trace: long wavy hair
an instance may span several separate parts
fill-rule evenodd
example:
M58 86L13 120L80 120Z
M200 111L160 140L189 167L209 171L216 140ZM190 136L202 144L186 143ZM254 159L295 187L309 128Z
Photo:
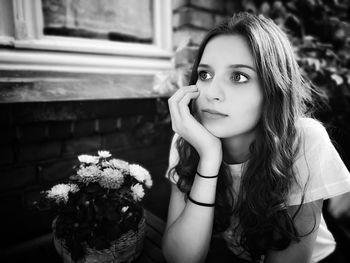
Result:
M293 171L293 166L300 144L300 138L295 126L297 118L309 115L308 110L312 104L312 87L302 76L289 41L286 35L272 20L247 13L239 13L210 30L203 40L199 48L196 60L193 66L189 85L197 83L197 68L207 43L216 36L223 35L240 35L246 39L252 52L263 92L263 105L261 118L257 125L258 134L255 140L249 147L250 157L243 170L239 191L235 193L232 186L234 180L226 164L222 163L220 167L216 195L216 201L213 233L219 233L227 229L230 225L230 219L233 214L238 220L238 224L234 229L240 233L239 244L256 260L266 253L268 249L284 249L293 241L298 241L300 237L293 220L301 207L301 203L297 212L291 217L287 211L287 201L292 185L297 184L296 177ZM179 179L176 186L183 192L190 192L199 160L199 156L195 149L184 139L178 138L176 145L179 155L179 160L176 166L168 172L171 177L178 173Z

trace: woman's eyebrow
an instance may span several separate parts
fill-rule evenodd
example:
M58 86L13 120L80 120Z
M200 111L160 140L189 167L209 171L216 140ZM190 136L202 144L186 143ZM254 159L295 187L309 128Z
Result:
M235 64L227 66L230 68L247 68L255 72L256 72L256 69L252 66L244 64ZM198 68L212 68L207 64L200 64L199 63Z
M229 65L229 68L247 68L255 72L256 72L256 69L253 67L249 65L241 64L232 64L234 65Z
M211 68L209 65L205 64L200 64L199 63L198 68Z

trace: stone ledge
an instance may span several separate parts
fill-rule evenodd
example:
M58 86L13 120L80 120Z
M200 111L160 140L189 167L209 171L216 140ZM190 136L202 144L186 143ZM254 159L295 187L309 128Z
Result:
M18 72L0 70L0 103L25 102L71 101L74 100L99 100L145 98L167 97L169 94L161 94L154 89L157 81L154 75L132 74L85 74L79 73L75 74L69 73L39 72L28 71Z

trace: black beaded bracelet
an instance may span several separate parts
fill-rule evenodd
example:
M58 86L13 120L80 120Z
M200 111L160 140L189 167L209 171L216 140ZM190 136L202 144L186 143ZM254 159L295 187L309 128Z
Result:
M205 176L201 174L197 171L198 172L196 172L198 176L204 178L209 179L210 178L214 178L218 177L218 175L210 176Z
M191 198L189 193L187 193L188 200L197 205L207 207L214 207L215 205L215 203L211 204L199 202L194 200Z

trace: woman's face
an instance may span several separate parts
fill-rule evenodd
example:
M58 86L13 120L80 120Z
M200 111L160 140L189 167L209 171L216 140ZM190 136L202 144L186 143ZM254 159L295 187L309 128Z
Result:
M198 79L196 83L200 94L195 102L195 107L196 115L201 123L215 136L219 138L240 138L254 134L258 122L261 116L263 99L262 91L253 57L248 43L242 36L236 35L223 35L215 37L209 41L205 48L197 70L198 74Z

